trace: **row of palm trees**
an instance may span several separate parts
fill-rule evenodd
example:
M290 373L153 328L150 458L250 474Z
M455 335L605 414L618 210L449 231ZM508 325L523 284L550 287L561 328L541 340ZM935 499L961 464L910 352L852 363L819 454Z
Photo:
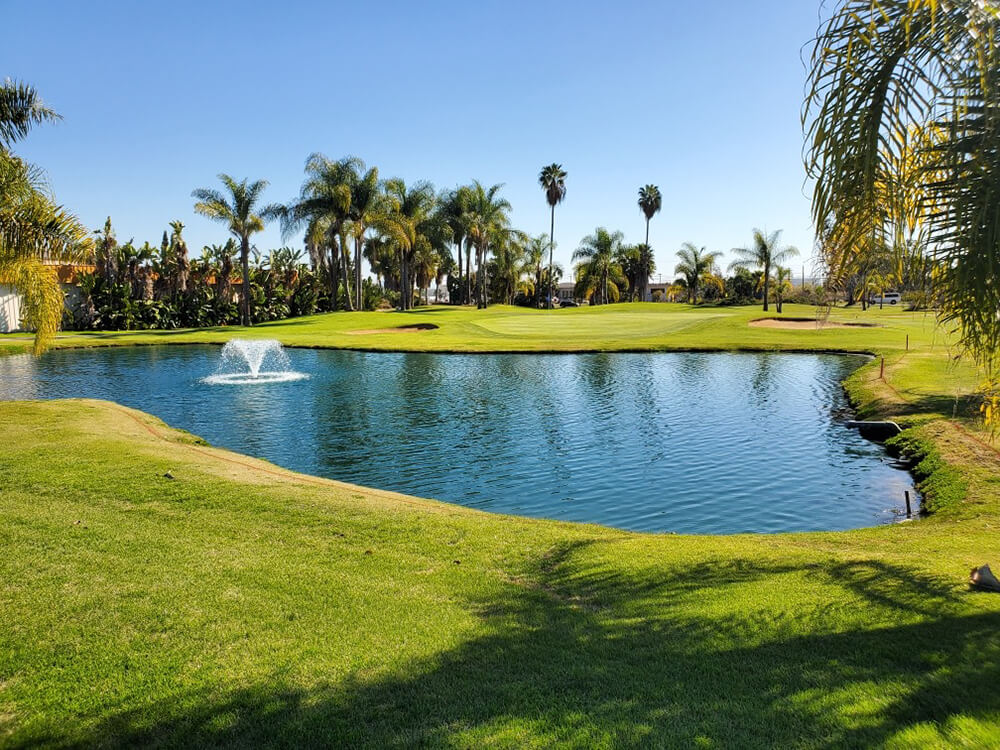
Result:
M778 312L782 312L782 294L790 286L791 270L781 265L799 253L795 247L781 245L781 229L770 233L754 228L751 246L734 248L730 251L737 257L729 264L729 270L761 271L760 280L763 296L763 310L768 312L771 295L771 284L775 284L778 292L775 296ZM680 276L674 286L686 291L690 303L697 302L704 280L711 276L717 276L715 271L721 252L708 250L688 242L676 253L679 260L674 272Z
M557 163L543 167L538 179L551 209L547 272L543 274L535 255L539 240L511 226L511 203L501 196L502 184L487 186L477 181L438 193L425 180L408 185L400 178L381 180L377 169L352 156L334 160L316 152L306 160L305 177L298 196L287 204L263 204L264 181L237 180L226 174L218 175L224 189L199 188L193 191L196 212L226 225L231 235L238 241L245 285L248 281L248 262L252 235L263 230L267 221L279 221L284 238L304 230L306 248L314 268L329 281L332 305L337 306L342 286L346 310L362 309L361 259L366 259L381 284L400 293L400 306L404 311L413 305L412 290L426 290L431 282L456 271L465 288L457 288L459 301L485 308L495 287L499 288L499 299L510 299L519 291L519 274L513 271L527 264L535 270L532 294L552 308L557 274L554 258L555 206L565 198L567 172ZM620 237L610 249L612 255L622 254L630 271L630 289L642 300L654 262L648 242L649 221L662 208L662 196L656 185L647 185L639 190L639 205L646 218L647 243L634 249L635 260L621 246ZM589 265L606 261L601 248L592 248L595 257L587 261L586 252L578 256L586 279L596 278ZM624 281L607 267L603 272L602 301L608 301L610 287ZM244 289L241 297L241 319L245 325L251 322L249 289ZM490 284L491 268L503 275L500 285Z

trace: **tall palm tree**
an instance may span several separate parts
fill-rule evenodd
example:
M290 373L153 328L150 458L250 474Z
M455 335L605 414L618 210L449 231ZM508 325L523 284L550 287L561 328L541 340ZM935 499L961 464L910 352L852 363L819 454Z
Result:
M26 84L7 81L0 85L0 281L13 287L22 296L22 321L27 328L35 330L34 351L38 355L51 343L62 317L64 297L54 269L45 261L77 262L92 257L94 245L89 233L76 217L54 202L42 171L18 158L9 149L27 135L33 125L60 119L56 113L44 105L36 90Z
M457 272L460 278L463 274L463 263L462 254L464 245L467 253L471 252L471 243L468 243L469 208L472 192L469 186L460 186L442 194L440 201L440 209L446 222L452 232L452 239L456 247L457 265ZM471 295L471 270L468 266L468 254L465 271L467 276L465 302L467 304Z
M582 284L585 296L597 292L601 304L619 300L621 289L627 282L618 260L621 252L624 235L619 231L611 232L603 227L598 227L593 234L585 237L578 248L574 251L572 258L577 264L578 283Z
M815 226L833 225L833 236L819 247L832 281L844 281L859 264L857 256L880 251L900 223L890 210L900 187L907 183L900 174L912 129L934 130L936 135L917 147L926 161L918 174L929 199L921 202L921 217L938 265L935 284L943 321L955 321L962 344L983 364L995 363L1000 351L1000 217L997 186L1000 180L1000 11L995 0L837 0L815 40L803 119L808 147L805 163L814 182L813 211Z
M646 219L646 228L643 258L643 265L652 265L652 260L649 241L649 227L651 218L662 209L662 196L658 186L648 184L639 189L639 195L638 204ZM646 301L648 282L648 276L641 280L640 289L637 290L641 301Z
M766 235L762 230L754 228L753 233L753 245L749 248L735 248L731 251L738 257L729 266L730 270L741 268L749 270L754 269L760 269L763 273L763 310L768 312L769 296L769 287L772 267L779 265L794 256L798 256L798 250L792 246L780 247L781 229Z
M401 296L401 310L408 310L412 307L413 277L413 256L425 246L433 247L438 236L442 235L440 218L434 212L437 200L432 184L422 181L408 187L402 179L395 178L387 181L385 185L388 209L378 221L378 228L395 247L399 260L399 281Z
M696 304L702 278L712 270L722 253L715 251L707 251L705 247L699 248L689 242L685 242L676 254L680 261L675 267L675 273L681 274L685 282L684 286L688 293L690 304Z
M338 307L338 285L343 282L348 310L354 307L346 267L347 250L345 242L347 224L351 220L352 188L357 182L362 162L352 156L335 161L316 151L308 157L305 167L306 176L297 199L281 211L282 234L284 239L305 227L307 244L314 248L317 255L320 247L326 260L329 279L331 309Z
M542 168L539 177L539 183L544 191L551 212L550 227L549 279L552 280L552 270L554 247L554 214L555 206L565 198L566 192L566 186L565 182L567 174L560 164L554 163ZM553 304L553 290L549 289L547 294L548 300L547 307L552 310Z
M384 211L384 202L377 168L373 167L365 171L363 164L359 159L360 168L357 177L351 185L351 203L349 212L355 245L354 267L355 279L355 307L360 311L363 307L361 267L362 251L366 231L372 224L376 223Z
M533 286L534 304L537 308L542 301L543 287L542 283L544 268L544 256L550 245L550 241L548 235L542 234L528 239L525 249L525 263L534 277Z
M260 206L261 196L268 184L266 180L258 180L251 183L246 179L238 182L226 173L218 174L226 192L207 188L200 188L193 191L191 196L197 200L194 207L195 212L226 225L230 232L240 243L240 255L242 275L241 310L241 321L244 326L251 326L250 303L250 273L249 268L250 236L263 230L265 222L281 216L284 208L276 204Z
M477 181L473 181L470 188L468 214L468 236L476 250L477 260L477 277L479 289L477 307L484 310L488 305L488 289L486 265L492 242L502 241L502 237L510 231L510 203L498 195L503 185L497 184L487 188Z

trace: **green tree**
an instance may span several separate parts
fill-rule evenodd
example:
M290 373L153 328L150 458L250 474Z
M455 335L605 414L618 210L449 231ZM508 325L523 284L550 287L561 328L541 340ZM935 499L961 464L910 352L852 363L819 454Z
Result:
M567 174L560 164L554 163L543 168L540 173L539 182L545 193L547 202L550 207L551 214L550 225L549 279L552 280L552 269L555 240L554 239L554 214L555 206L565 198L566 192L566 180ZM554 290L550 288L547 292L547 307L552 310L553 304L553 294Z
M585 298L597 293L597 304L605 304L619 300L622 288L627 287L627 281L618 260L621 252L624 235L619 231L611 232L603 227L597 227L593 235L585 236L571 258L576 263L577 285Z
M388 210L378 222L378 228L392 244L399 258L399 284L401 295L401 310L411 309L414 279L412 265L416 254L431 250L435 245L434 239L443 234L440 217L435 215L436 197L432 184L422 181L409 186L401 179L395 178L387 181L385 185L388 202Z
M941 319L957 322L962 344L982 363L993 364L1000 349L1000 197L1000 9L995 2L979 0L839 0L815 39L803 119L808 146L806 165L814 181L813 214L816 226L832 226L831 236L820 248L832 282L842 282L858 264L855 256L884 248L899 222L891 208L905 179L900 179L901 154L912 145L908 134L931 125L936 134L917 147L924 164L918 173L928 195L920 211L937 264L936 292L942 302Z
M238 182L226 173L218 175L226 192L207 188L200 188L193 191L191 196L197 200L194 207L196 212L213 220L226 224L230 232L240 243L240 257L242 273L241 310L241 321L244 326L251 326L250 301L250 272L249 268L250 236L264 229L265 221L277 218L283 214L282 206L273 204L260 207L261 196L268 183L264 180L258 180L251 183L246 179ZM175 229L175 235L179 236L179 230Z
M477 307L484 310L488 305L488 285L486 265L492 244L505 241L510 228L510 203L499 195L503 184L497 184L487 188L477 181L473 181L469 193L468 227L469 239L476 250L477 262L478 297Z
M365 170L363 162L357 160L359 167L355 178L351 184L351 203L349 213L355 246L354 266L355 280L355 308L359 310L363 309L362 279L361 268L362 250L366 232L371 225L376 224L385 213L385 203L376 167Z
M286 239L304 227L306 243L316 258L324 258L323 263L317 265L317 270L321 271L321 265L325 264L328 277L331 309L338 309L339 283L344 285L347 309L354 309L347 270L348 250L346 244L348 223L351 219L352 189L358 179L358 173L362 167L360 160L348 157L335 161L316 151L308 157L305 167L305 177L298 198L281 211L282 236Z
M9 149L27 135L33 125L60 119L59 115L45 105L35 89L26 84L9 81L0 84L0 282L11 285L22 297L22 319L26 327L35 330L34 351L38 355L51 343L62 317L64 297L54 269L45 261L78 262L92 257L94 244L87 230L74 215L55 203L42 171L18 158Z
M646 222L645 242L643 247L641 265L653 266L651 247L649 243L649 226L651 218L662 209L662 196L658 186L649 184L639 189L638 205L645 216ZM640 301L646 301L648 286L648 275L644 279L640 279L640 284L637 291ZM650 276L653 270L649 270Z
M711 272L721 254L715 251L709 252L705 247L699 248L689 242L682 244L682 249L676 254L680 261L675 267L675 273L681 274L684 281L683 287L687 292L690 304L696 304L702 280L707 274Z
M763 311L769 311L769 289L772 268L779 265L794 256L798 255L798 250L790 246L780 246L781 230L767 234L759 229L753 229L753 245L748 248L735 248L731 251L738 257L729 266L730 271L737 268L754 269L760 269L763 273Z

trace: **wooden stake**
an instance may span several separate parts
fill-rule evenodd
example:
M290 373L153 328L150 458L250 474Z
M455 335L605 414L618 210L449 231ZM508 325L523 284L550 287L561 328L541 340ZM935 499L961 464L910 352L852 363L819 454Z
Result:
M910 493L907 489L906 491L904 491L905 496L906 514L908 518L912 516L911 508L911 504Z
M909 349L909 336L907 333L906 338L906 351L910 350Z
M884 380L885 362L885 360L884 355L881 359L880 374L880 379Z

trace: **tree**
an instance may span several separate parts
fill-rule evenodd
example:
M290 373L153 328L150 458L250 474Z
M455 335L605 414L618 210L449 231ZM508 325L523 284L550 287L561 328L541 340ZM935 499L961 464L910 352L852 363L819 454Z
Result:
M627 286L627 281L618 262L624 238L623 233L619 231L611 232L603 227L598 227L593 234L585 237L571 258L576 262L577 282L585 297L598 293L598 304L606 304L619 299L622 288Z
M1000 9L995 2L979 0L879 0L839 0L815 40L803 117L808 146L805 165L815 182L812 209L816 226L832 225L831 238L820 247L832 282L840 282L854 270L858 256L885 246L897 223L889 209L900 184L899 167L912 128L937 130L935 136L916 146L926 160L919 177L928 195L920 210L937 265L936 292L942 302L941 320L957 322L961 344L982 364L993 366L1000 348L1000 197L1000 48Z
M39 354L47 348L57 331L63 312L64 298L55 270L45 261L77 262L92 256L94 244L87 230L76 217L54 202L42 171L23 161L10 151L12 145L26 136L33 125L60 119L56 113L44 105L36 91L28 85L7 80L0 87L0 281L13 287L22 297L22 315L24 326L35 329L34 352Z
M308 157L305 167L306 176L297 199L281 210L282 237L286 239L305 226L307 246L312 248L311 254L326 259L315 267L319 270L325 262L329 282L331 310L338 307L338 285L343 282L348 310L354 309L347 271L346 225L351 219L353 187L358 180L358 172L363 166L358 158L348 157L335 161L316 151Z
M422 181L408 187L402 179L394 178L385 183L388 211L379 219L377 228L386 236L398 255L399 263L399 283L401 295L401 310L411 309L413 287L412 264L416 253L423 252L425 248L433 248L435 239L443 233L442 222L439 216L435 215L436 197L432 184Z
M704 247L700 248L687 241L676 254L680 261L675 267L675 273L681 274L684 280L683 287L687 292L691 304L696 304L701 281L704 276L711 272L721 253L715 251L709 252Z
M643 301L645 297L645 290L649 278L655 271L655 264L649 246L644 244L622 246L618 255L618 262L628 282L631 300Z
M477 255L477 280L479 289L477 303L477 308L484 309L488 307L488 289L486 264L492 243L503 242L510 229L510 202L498 196L503 184L497 184L486 189L478 180L472 183L469 195L468 218L468 234Z
M543 290L544 259L546 250L550 248L550 241L547 235L544 234L529 238L525 246L525 265L534 276L532 291L535 307L541 307Z
M361 266L362 251L366 230L373 224L377 223L384 213L384 203L377 168L373 167L364 172L364 163L357 159L358 172L351 184L351 201L349 213L355 245L354 270L355 274L355 290L356 299L355 306L357 310L363 309Z
M662 198L659 187L649 184L639 189L639 195L638 204L646 219L646 230L644 248L649 257L647 262L652 267L652 255L649 240L649 226L651 218L662 209ZM648 281L648 276L642 280L638 291L640 301L646 301Z
M565 182L567 174L560 164L553 163L543 168L539 176L539 182L546 195L546 199L551 211L550 229L549 276L551 281L555 240L554 239L554 214L555 206L565 198L566 192L566 186ZM553 291L550 287L547 296L547 309L553 309Z
M783 267L779 265L774 268L774 293L777 312L781 315L784 295L792 290L791 277L792 273L790 268Z
M456 249L458 275L461 279L463 272L462 253L464 244L466 252L466 289L464 302L468 303L471 298L471 268L469 268L469 255L471 251L471 243L467 242L469 227L469 208L472 192L468 186L461 186L445 192L440 199L440 209L443 219L450 228Z
M249 267L250 237L264 228L265 221L280 217L284 208L275 204L259 207L261 196L268 183L264 180L258 180L251 183L246 179L239 182L222 172L218 177L225 187L226 193L214 189L200 188L192 191L192 197L196 199L194 210L201 215L227 225L230 232L240 243L240 255L242 275L241 306L241 321L244 326L251 326L250 303L250 272ZM180 239L179 230L175 226L175 237L172 241L172 247Z
M792 246L780 247L781 230L767 234L759 229L753 229L753 245L749 248L735 248L731 251L738 257L729 266L730 270L741 268L752 269L756 268L763 271L763 311L769 311L769 286L771 279L771 269L792 257L798 255L798 250Z

